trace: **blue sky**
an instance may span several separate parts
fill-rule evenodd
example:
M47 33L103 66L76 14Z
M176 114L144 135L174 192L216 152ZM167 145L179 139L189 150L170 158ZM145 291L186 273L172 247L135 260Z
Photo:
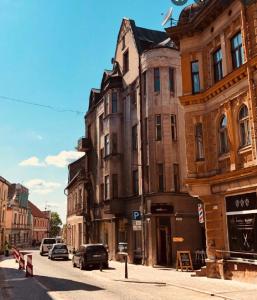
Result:
M67 163L76 158L77 154L74 148L79 137L84 134L84 114L87 110L89 90L93 87L98 87L101 80L103 70L111 67L111 59L114 54L118 31L123 17L128 17L135 20L136 24L141 27L162 30L161 22L163 18L161 14L166 12L171 5L171 1L157 1L135 0L125 1L111 0L107 1L79 0L0 0L0 175L4 177L11 182L18 182L30 187L30 200L40 208L44 210L46 203L51 210L57 211L65 223L66 209L66 198L63 192L67 179ZM60 112L42 107L29 105L2 98L7 97L51 106L55 108L80 111L83 113ZM174 7L174 18L176 18L181 7Z

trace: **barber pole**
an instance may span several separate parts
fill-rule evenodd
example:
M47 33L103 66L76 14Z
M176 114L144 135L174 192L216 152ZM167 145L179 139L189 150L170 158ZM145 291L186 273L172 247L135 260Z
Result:
M199 223L202 223L200 224L204 223L204 217L203 208L203 204L198 203L200 204L198 204L198 209Z
M33 275L33 270L32 259L32 255L27 255L27 259L26 272L26 277L30 277L28 276L32 277Z
M19 263L19 270L25 270L25 261L24 256L22 252L18 253L20 254Z

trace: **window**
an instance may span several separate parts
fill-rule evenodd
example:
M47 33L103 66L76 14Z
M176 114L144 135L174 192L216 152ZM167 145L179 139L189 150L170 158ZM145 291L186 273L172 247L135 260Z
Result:
M156 135L156 141L160 141L162 138L162 128L161 119L161 115L156 115L155 119Z
M114 198L118 198L118 176L117 174L113 174L112 177L112 197Z
M170 92L174 93L175 91L174 75L175 71L173 67L172 69L170 66L169 71L169 88Z
M158 68L154 68L154 90L155 92L159 92L160 90L160 69Z
M130 94L131 105L134 106L138 105L137 104L137 90L135 89L133 89Z
M110 198L110 182L109 175L108 175L106 176L105 177L105 196L104 194L105 198L104 196L105 200L106 200Z
M134 170L132 174L133 186L133 194L138 194L138 170Z
M117 113L118 109L118 101L117 92L112 92L112 113Z
M200 84L199 69L199 65L198 61L194 61L192 62L191 63L191 70L192 86L192 93L195 94L200 92Z
M123 55L123 74L127 73L129 70L129 51L127 50Z
M202 123L197 123L195 127L195 135L196 153L196 159L199 160L203 160L204 158L203 138L203 134Z
M109 113L109 95L107 94L104 98L104 111L105 115L108 115Z
M112 141L111 139L112 145L112 154L116 154L117 152L117 147L118 149L117 144L117 133L112 133Z
M106 137L104 139L105 147L105 156L111 155L110 154L110 141L109 134L108 134L104 136Z
M104 193L104 184L103 182L100 186L100 202L104 201L105 194Z
M143 83L143 95L146 95L146 72L147 71L143 72L143 81L142 79Z
M136 125L132 127L132 149L133 151L137 150L138 146L138 142L137 129L137 125Z
M174 184L174 188L175 192L179 192L180 190L180 184L179 169L179 165L177 164L173 164L173 168Z
M164 180L163 169L163 165L162 163L157 165L158 171L158 190L159 192L163 192L164 190Z
M225 115L223 115L220 121L219 125L219 129L220 147L220 154L223 154L228 152L229 151L228 142L227 125L227 119Z
M244 59L244 56L242 44L242 37L241 32L237 34L231 39L231 47L232 61L233 69L240 67L243 63Z
M216 82L222 79L223 75L222 66L222 52L220 47L218 50L213 53L213 57L214 71L214 81Z
M251 144L251 140L249 122L249 118L248 109L246 105L243 105L240 110L239 113L239 122L240 140L240 146L243 147Z
M100 135L103 131L103 115L102 113L99 117L99 129Z
M172 141L177 141L177 128L176 119L176 115L171 115L171 133Z
M104 153L104 149L102 149L104 148L100 149L100 168L103 168L103 163Z

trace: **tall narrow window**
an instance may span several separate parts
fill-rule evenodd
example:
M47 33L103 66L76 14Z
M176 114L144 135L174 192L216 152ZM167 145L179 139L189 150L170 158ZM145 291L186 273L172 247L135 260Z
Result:
M103 182L100 186L100 202L104 201L105 194L104 193L104 185Z
M156 141L160 141L162 138L162 126L161 119L161 115L156 115L155 118L156 136Z
M218 50L213 53L213 58L214 74L214 81L216 82L222 79L223 75L222 64L222 52L220 47Z
M133 194L138 194L139 189L138 186L138 170L134 170L132 174L133 186Z
M179 169L179 165L177 164L173 164L173 170L174 182L174 186L175 192L179 192L180 190L180 180Z
M233 69L240 67L243 64L244 60L244 56L242 44L242 37L241 33L242 32L238 33L231 39L231 47L232 61Z
M163 165L162 163L157 165L158 171L158 190L159 192L163 192L164 190L164 178L163 169Z
M104 98L104 110L105 116L109 114L109 95L107 94Z
M132 127L132 149L133 151L137 150L138 146L138 138L137 129L137 125L136 125Z
M106 134L104 139L105 145L105 156L111 155L110 154L110 138L108 133L107 136Z
M159 92L160 90L160 69L158 68L154 68L154 90L155 92Z
M109 175L105 176L105 200L110 199L110 182Z
M112 154L117 154L118 147L117 142L117 133L112 133L112 140L111 138L112 146Z
M103 147L100 151L100 168L103 168L103 162L104 154L104 150Z
M227 153L229 149L228 142L227 125L227 119L225 115L223 115L220 121L219 128L220 146L220 153L222 154Z
M103 131L103 115L102 113L99 117L99 131L101 135Z
M143 95L146 95L146 70L145 73L144 71L142 75L143 79L142 77L143 85L143 90L142 88L143 92Z
M172 141L177 141L177 126L176 115L172 114L174 115L171 115L171 133Z
M246 105L243 105L240 110L239 113L239 121L240 139L240 146L243 147L251 144L251 140L249 122L249 118L248 109Z
M199 65L198 61L194 61L192 62L191 63L191 71L192 87L192 93L195 94L200 92L200 82L199 69Z
M113 174L112 177L112 197L114 198L118 198L118 174Z
M169 70L169 88L170 92L174 93L175 91L175 86L174 77L175 69L170 67Z
M123 55L123 74L127 73L129 70L129 51L127 50Z
M114 92L113 90L112 95L112 113L117 113L118 109L118 99L117 92Z
M197 123L195 127L195 135L196 153L196 159L198 160L202 160L204 159L204 155L203 138L203 132L202 123Z

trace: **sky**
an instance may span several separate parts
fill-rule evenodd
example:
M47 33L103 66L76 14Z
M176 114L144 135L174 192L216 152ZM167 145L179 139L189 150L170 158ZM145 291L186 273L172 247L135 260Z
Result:
M83 155L75 150L77 140L84 135L84 116L88 107L88 100L90 89L99 87L104 69L111 69L111 59L114 55L118 32L123 16L135 20L137 26L159 30L163 30L161 24L165 13L173 5L174 19L178 18L179 11L184 7L176 6L167 0L157 1L135 0L126 1L114 0L105 1L95 0L0 0L0 175L12 183L21 183L30 189L29 199L42 210L46 208L59 213L64 223L66 219L66 197L63 192L67 183L68 173L67 164ZM193 2L188 0L187 5Z

